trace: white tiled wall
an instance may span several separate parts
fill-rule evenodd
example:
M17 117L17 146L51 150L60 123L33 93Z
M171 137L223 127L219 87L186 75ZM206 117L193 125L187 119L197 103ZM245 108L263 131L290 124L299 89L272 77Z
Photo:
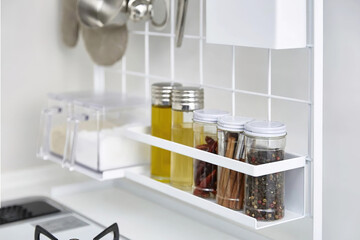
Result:
M272 93L277 95L308 100L308 49L296 49L294 50L273 50L272 55ZM235 73L237 89L267 94L268 54L268 49L236 47L236 66ZM286 102L282 100L273 100L273 120L284 121L288 126L288 150L303 154L307 154L307 140L308 106L304 104ZM232 88L232 46L209 44L204 40L203 51L203 73L204 83L226 88ZM182 48L175 48L175 81L185 83L193 83L198 84L200 80L200 48L199 39L184 38ZM156 36L149 36L149 56L150 62L149 69L150 75L171 79L170 37ZM263 119L267 119L267 98L236 93L236 114ZM126 58L126 66L129 71L145 73L145 39L144 35L130 34ZM206 87L205 92L205 108L215 108L231 111L231 92ZM195 0L189 2L187 19L185 29L185 35L200 36L200 17L199 13L201 1ZM127 75L127 92L142 96L145 90L145 78ZM121 70L121 62L106 71L107 81L107 86L111 88L121 88L121 73L114 73L114 70ZM129 23L129 30L145 31L145 23ZM166 28L159 32L170 33L171 28L169 23ZM150 79L151 83L163 80ZM159 31L150 26L149 31ZM205 11L203 22L206 24Z

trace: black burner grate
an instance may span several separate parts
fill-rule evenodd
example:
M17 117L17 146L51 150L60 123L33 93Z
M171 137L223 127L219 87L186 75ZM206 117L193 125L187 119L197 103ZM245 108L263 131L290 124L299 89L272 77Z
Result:
M0 210L0 225L8 223L15 222L20 220L27 219L31 218L33 216L32 212L29 211L25 208L24 207L15 205L15 206L8 207L2 208Z
M111 235L113 236L113 240L120 240L120 236L119 229L117 223L114 223L114 224L107 228L95 237L94 236L93 240L100 240L104 238L106 236ZM40 240L40 238L44 236L48 238L46 239L53 240L58 240L57 238L48 231L42 227L38 225L37 225L35 229L35 240ZM69 240L80 240L77 238L73 238Z
M18 205L9 206L1 208L0 209L0 225L19 221L33 218L37 217L51 214L56 213L61 211L45 202L41 201L36 201L34 202Z

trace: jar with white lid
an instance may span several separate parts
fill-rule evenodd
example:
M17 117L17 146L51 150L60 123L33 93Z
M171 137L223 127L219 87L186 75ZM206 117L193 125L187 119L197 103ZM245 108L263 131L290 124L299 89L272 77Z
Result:
M217 134L217 122L219 118L230 114L226 111L216 110L205 110L203 109L194 111L193 125L194 135L194 147L200 150L206 151L212 153L217 154L218 147ZM200 197L205 198L215 198L216 194L217 176L217 165L205 162L200 160L194 159L194 175L193 194Z
M219 119L217 126L218 128L218 139L219 143L218 150L218 154L238 161L244 161L245 155L244 148L245 144L244 139L244 125L254 119L250 118L237 116L226 116ZM231 209L238 210L243 209L243 204L245 183L245 175L239 172L218 166L218 178L216 202L220 205Z
M277 173L271 174L258 177L246 176L245 181L245 201L244 210L245 214L262 221L270 221L280 219L284 217L285 209L284 199L285 189L285 172L279 172ZM287 133L285 124L279 122L263 121L254 121L245 125L245 142L246 162L250 164L257 165L269 163L283 160L285 153L286 137Z

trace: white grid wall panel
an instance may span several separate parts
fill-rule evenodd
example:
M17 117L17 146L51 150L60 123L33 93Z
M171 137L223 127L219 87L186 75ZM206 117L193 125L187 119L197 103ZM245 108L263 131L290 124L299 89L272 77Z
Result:
M205 87L205 107L210 108L220 108L231 112L237 115L250 116L260 119L270 119L285 122L289 129L287 150L291 152L295 152L304 155L311 153L307 147L311 146L309 139L309 116L311 104L310 96L309 49L274 50L207 44L205 37L205 0L190 0L182 48L176 48L174 43L175 33L175 12L174 0L169 0L170 21L164 30L159 31L147 23L129 23L129 43L126 56L119 64L105 70L106 84L109 90L120 90L129 94L150 97L150 87L152 83L160 81L175 81L190 85L197 85ZM115 89L110 86L117 86Z

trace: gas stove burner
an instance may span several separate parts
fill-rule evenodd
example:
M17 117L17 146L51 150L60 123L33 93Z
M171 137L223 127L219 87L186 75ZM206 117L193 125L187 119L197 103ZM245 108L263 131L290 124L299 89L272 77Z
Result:
M109 234L113 233L114 238L112 239L115 240L119 240L120 238L119 229L117 223L114 223L114 224L107 228L95 237L94 236L93 240L100 240L102 239ZM57 238L48 231L42 227L38 225L37 225L35 229L35 240L40 240L41 235L43 235L49 239L52 240L58 240L58 238ZM80 240L77 238L73 238L69 240Z
M106 227L47 197L36 196L32 197L11 200L3 202L3 206L0 210L0 240L13 239L28 239L30 235L35 240L92 240L130 240L120 235L118 226L116 223L105 229Z
M42 216L44 216L60 212L60 210L43 201L36 201L32 202L20 204L17 204L1 208L0 209L0 225L2 225L19 221L24 220L30 219Z

